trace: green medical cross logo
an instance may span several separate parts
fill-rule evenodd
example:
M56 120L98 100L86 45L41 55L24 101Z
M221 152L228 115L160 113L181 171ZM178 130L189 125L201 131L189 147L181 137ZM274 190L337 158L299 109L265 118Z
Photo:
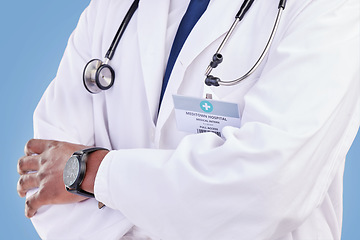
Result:
M209 113L213 111L213 106L210 102L206 101L202 101L200 104L200 108L205 112Z

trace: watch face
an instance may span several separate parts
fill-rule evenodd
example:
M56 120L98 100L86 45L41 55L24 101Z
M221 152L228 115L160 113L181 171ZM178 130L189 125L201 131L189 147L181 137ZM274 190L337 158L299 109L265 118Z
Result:
M63 179L65 186L70 187L74 184L79 174L79 167L80 169L79 162L77 156L72 156L68 161L65 166L63 174Z

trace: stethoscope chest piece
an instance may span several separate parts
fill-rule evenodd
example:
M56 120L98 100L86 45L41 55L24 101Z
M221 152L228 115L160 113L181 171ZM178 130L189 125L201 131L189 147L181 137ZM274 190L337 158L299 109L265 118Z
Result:
M83 82L86 89L91 93L98 93L102 90L106 90L110 88L114 84L115 74L114 70L111 67L111 66L105 63L98 59L94 59L90 61L87 64L84 69L83 76Z
M138 7L139 0L135 0L130 7L123 20L112 42L110 47L106 53L104 62L98 59L93 59L88 62L85 67L83 73L83 82L85 87L90 93L95 94L107 89L111 88L114 83L115 77L115 73L112 67L108 63L112 58L115 52L115 50L122 36L134 13Z

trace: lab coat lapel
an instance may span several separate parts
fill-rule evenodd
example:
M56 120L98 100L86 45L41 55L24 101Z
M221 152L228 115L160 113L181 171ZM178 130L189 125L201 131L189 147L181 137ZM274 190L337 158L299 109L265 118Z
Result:
M148 102L149 109L152 119L156 121L158 105L164 71L164 65L166 61L165 56L165 47L167 22L170 0L143 0L139 2L138 17L138 30L140 54L141 63L143 74L144 84Z
M210 1L208 8L204 14L199 20L192 31L184 45L180 53L178 58L178 62L182 64L186 68L190 65L193 60L207 47L217 39L222 39L228 30L235 19L235 15L243 1L225 0L221 0L214 1ZM214 52L218 49L214 49Z
M242 3L242 1L227 0L212 0L203 16L201 17L188 37L182 49L174 66L164 97L162 106L159 115L157 125L157 135L158 139L162 127L170 115L173 109L172 99L172 95L177 93L177 90L181 84L186 70L194 59L207 47L216 40L223 38L233 22L236 14ZM209 56L209 63L212 57ZM205 65L204 71L205 73L206 67ZM215 52L217 49L214 49L214 54Z

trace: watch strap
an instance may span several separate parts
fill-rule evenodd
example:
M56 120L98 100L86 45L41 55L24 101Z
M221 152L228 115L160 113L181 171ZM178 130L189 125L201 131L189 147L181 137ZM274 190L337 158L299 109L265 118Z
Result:
M100 147L91 147L93 148L89 148L78 151L73 154L82 155L87 154L100 150L107 150L108 152L108 149Z
M88 197L89 198L93 198L95 197L94 194L81 189L82 188L75 188L73 189L66 187L66 189L68 192L82 196Z
M79 183L76 187L72 188L65 186L67 191L75 194L91 198L93 198L95 197L93 193L88 192L82 189L81 188ZM87 161L83 158L87 156L86 155L99 150L107 150L108 152L108 149L100 147L91 147L93 148L89 148L78 151L72 154L74 155L78 155L81 159L81 161ZM82 178L81 183L85 176L85 172L84 171Z
M68 192L82 196L84 196L90 198L95 198L94 194L81 189L71 189L67 187L66 188L66 189ZM98 202L98 209L101 209L105 207L106 205L103 203L99 201Z

